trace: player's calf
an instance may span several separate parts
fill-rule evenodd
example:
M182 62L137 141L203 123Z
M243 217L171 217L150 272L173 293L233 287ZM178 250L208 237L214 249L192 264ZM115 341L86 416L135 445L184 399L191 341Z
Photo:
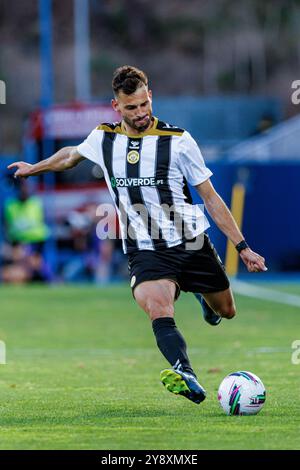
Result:
M236 315L236 309L234 299L230 288L223 291L213 293L203 294L203 296L208 304L212 308L215 313L219 314L222 318L231 319Z
M229 304L222 307L218 312L221 317L228 319L232 319L236 314L236 309L234 303L230 304Z

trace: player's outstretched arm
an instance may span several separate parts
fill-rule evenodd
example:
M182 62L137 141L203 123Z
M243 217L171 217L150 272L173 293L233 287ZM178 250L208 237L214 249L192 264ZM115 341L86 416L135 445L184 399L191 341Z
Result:
M203 201L208 212L218 227L232 242L235 246L241 242L244 238L236 223L230 211L223 200L215 190L209 179L196 187L196 188ZM247 267L249 272L253 272L266 271L265 260L263 257L253 251L249 247L244 249L240 252L240 256Z
M19 177L24 178L31 176L35 176L46 172L53 171L57 172L66 170L71 168L77 165L84 157L79 154L76 147L64 147L50 157L35 164L31 164L21 161L12 163L8 167L8 169L16 169L14 176L15 178Z

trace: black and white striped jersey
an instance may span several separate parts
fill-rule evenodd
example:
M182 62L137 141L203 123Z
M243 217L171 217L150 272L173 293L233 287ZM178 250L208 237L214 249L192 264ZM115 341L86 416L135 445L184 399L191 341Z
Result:
M187 193L187 182L194 186L203 182L211 176L212 172L206 167L198 145L187 131L160 121L155 117L151 129L142 134L129 136L125 131L122 123L102 124L92 131L85 141L78 146L77 150L81 155L99 165L103 170L107 185L116 206L119 219L124 252L129 253L138 250L157 250L173 247L202 233L208 228L209 224L201 208L197 205L192 205Z

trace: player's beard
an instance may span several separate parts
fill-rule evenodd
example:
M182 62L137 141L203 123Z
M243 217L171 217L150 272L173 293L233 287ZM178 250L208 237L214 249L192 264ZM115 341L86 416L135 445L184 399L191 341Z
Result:
M125 116L123 116L123 118L126 124L128 125L139 132L143 132L148 129L151 125L152 119L152 112L150 111L145 117L147 116L148 118L145 124L141 125L137 124L139 123L139 120L132 120L128 118Z

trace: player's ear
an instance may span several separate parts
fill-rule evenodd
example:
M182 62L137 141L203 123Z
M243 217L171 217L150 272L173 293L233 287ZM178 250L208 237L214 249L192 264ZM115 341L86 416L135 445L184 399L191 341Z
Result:
M118 102L114 97L111 101L112 108L115 109L113 110L119 112L120 110L119 111L119 106Z
M152 90L148 90L148 95L151 101L152 101Z

